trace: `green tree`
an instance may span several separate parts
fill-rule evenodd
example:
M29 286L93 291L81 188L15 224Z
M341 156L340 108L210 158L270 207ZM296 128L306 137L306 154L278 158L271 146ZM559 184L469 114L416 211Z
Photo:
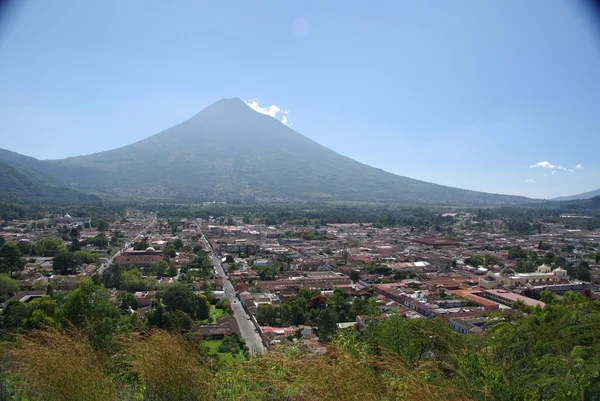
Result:
M53 269L56 274L65 275L71 275L76 273L76 269L79 264L77 259L73 253L65 250L58 253L53 259Z
M12 296L18 291L19 287L18 283L7 275L5 274L0 274L0 302L4 302L4 301Z
M117 299L119 307L122 313L128 313L129 309L136 310L138 309L138 304L137 300L134 295L128 292L118 294Z
M102 281L106 288L115 288L119 289L121 288L123 268L118 262L113 262L102 274Z
M338 319L338 315L333 307L329 306L327 308L320 310L317 316L316 322L318 327L318 336L321 341L325 342L329 341L332 337L337 328Z
M17 300L11 299L4 308L2 312L2 316L1 325L3 329L9 331L13 331L18 329L22 327L23 321L27 316L27 308L25 304Z
M178 310L186 313L195 319L202 320L209 317L210 309L210 305L207 299L204 295L195 293L185 285L178 284L171 285L160 293L160 298L167 308L167 311L171 311Z
M108 231L109 225L105 218L101 219L100 219L97 224L97 230L100 232L104 232Z
M67 295L65 302L60 306L59 315L65 321L80 329L82 333L86 335L94 347L107 349L112 342L117 326L120 314L118 309L110 301L110 295L104 287L94 284L90 279L84 279L79 284L78 288Z
M7 241L0 249L0 271L4 273L8 273L11 278L14 272L20 272L25 266L25 262L22 258L21 252L18 247L17 244L11 241Z
M173 257L175 257L177 253L177 250L174 244L170 243L167 243L162 252L172 258Z
M27 316L23 321L23 326L26 330L41 329L45 327L57 325L56 317L57 309L57 302L48 296L43 296L45 297L38 298L31 301L27 304Z
M158 277L162 277L165 276L169 268L169 266L168 262L167 262L163 260L160 261L151 263L150 268L150 272Z
M73 241L79 238L80 234L78 229L76 228L72 228L69 233L69 236L72 241Z
M35 246L37 254L41 256L48 257L53 257L60 251L66 249L62 243L59 239L53 238L42 238L37 241Z

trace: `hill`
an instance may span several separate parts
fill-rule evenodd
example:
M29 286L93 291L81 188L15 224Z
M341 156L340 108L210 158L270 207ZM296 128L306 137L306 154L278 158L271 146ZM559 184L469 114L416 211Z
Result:
M46 174L38 171L31 174L24 170L3 160L0 160L0 201L13 202L31 201L49 203L80 203L100 200L97 196L90 195L64 187L49 185L39 178L48 176ZM55 182L56 178L48 177L49 181Z
M593 198L597 196L600 196L600 189L595 190L575 195L574 195L555 198L552 200L563 201L572 200L589 199Z
M136 143L113 150L61 160L40 162L48 166L47 171L69 185L123 195L160 197L193 200L300 201L361 201L424 204L513 204L528 202L527 198L478 192L438 185L393 174L366 165L339 154L302 135L273 118L256 112L238 98L221 100L184 122Z

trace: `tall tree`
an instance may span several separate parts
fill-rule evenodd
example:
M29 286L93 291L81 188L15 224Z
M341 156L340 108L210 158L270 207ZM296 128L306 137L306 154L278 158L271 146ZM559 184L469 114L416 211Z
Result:
M0 271L7 273L11 278L14 272L21 271L25 265L25 261L21 258L22 255L16 243L8 240L0 249Z
M104 219L100 219L97 224L97 230L100 232L104 232L108 230L109 226L108 222L103 218Z
M55 273L62 275L70 275L75 273L78 265L77 259L73 253L69 251L61 251L54 257L53 262L53 269Z

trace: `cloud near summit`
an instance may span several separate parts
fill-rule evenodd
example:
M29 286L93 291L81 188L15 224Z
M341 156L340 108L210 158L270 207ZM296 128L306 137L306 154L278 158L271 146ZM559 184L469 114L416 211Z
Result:
M261 107L259 99L253 99L253 100L245 102L249 107L258 112L262 114L268 115L277 119L281 121L284 125L289 126L293 125L288 120L289 111L280 109L277 105L273 105L266 107Z

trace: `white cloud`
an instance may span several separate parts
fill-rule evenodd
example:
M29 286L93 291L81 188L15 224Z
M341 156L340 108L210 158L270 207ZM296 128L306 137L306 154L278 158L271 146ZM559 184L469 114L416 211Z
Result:
M580 163L581 164L577 164L575 167L575 169L583 170L584 168L584 166Z
M530 183L535 184L535 181L532 179L528 179L524 181L527 183Z
M249 107L258 112L262 114L268 115L277 119L281 121L284 125L291 126L292 124L288 121L288 117L289 111L283 110L279 107L275 105L273 105L266 107L261 107L259 99L253 99L253 100L245 102Z
M559 165L555 165L547 161L541 161L529 166L529 168L538 168L549 169L553 170L551 174L554 174L556 170L571 171L573 170L568 169L563 166Z
M555 175L556 171L557 170L552 170L551 173L551 175Z

